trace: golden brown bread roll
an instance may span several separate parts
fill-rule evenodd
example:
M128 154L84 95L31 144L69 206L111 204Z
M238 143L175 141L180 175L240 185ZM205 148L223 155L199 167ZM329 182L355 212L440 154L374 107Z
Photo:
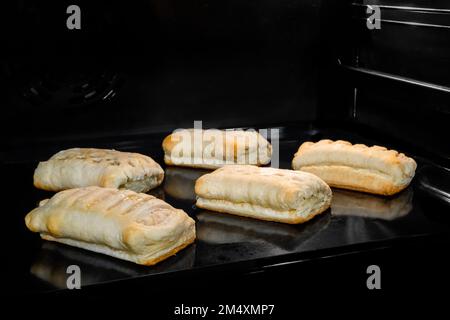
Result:
M26 225L32 232L39 232L43 239L62 243L112 256L121 259L145 265L152 265L174 254L195 240L195 223L184 211L174 208L165 202L152 196L127 190L122 190L92 186L65 190L56 194L50 199L41 201L39 207L31 211L25 218Z
M231 130L224 130L210 129L206 130L198 129L184 129L175 132L165 138L162 145L165 154L164 160L167 165L182 166L211 169L215 169L228 164L241 164L262 165L270 163L272 149L270 144L262 135L255 131Z
M414 176L417 165L414 160L394 150L389 150L384 147L376 146L369 147L362 144L357 144L353 145L349 142L345 141L322 140L316 143L310 142L306 142L301 145L294 157L292 164L293 169L313 173L322 179L331 186L341 188L383 195L392 195L402 190L408 186Z

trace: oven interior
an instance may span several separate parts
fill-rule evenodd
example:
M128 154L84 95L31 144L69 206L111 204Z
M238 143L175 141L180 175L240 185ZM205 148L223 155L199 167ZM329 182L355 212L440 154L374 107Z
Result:
M66 265L79 264L87 273L82 285L97 285L118 280L162 278L166 275L194 270L260 270L276 264L383 247L402 239L414 240L448 234L448 207L450 203L450 154L448 138L450 83L450 6L446 1L402 0L289 0L273 1L154 0L127 6L101 1L81 2L82 30L68 30L65 25L67 1L58 4L32 3L15 5L7 21L14 31L4 36L5 46L0 59L0 94L3 108L1 157L3 176L8 185L4 194L9 226L4 237L18 242L6 249L9 262L2 266L10 276L12 291L45 292L64 288ZM161 143L164 136L175 129L192 127L195 120L201 120L204 128L278 128L280 133L280 167L288 169L293 155L301 142L325 138L350 140L355 143L377 144L396 149L414 157L419 165L414 184L396 197L386 198L335 189L331 211L305 225L291 226L257 221L203 211L194 207L193 182L206 171L167 167L165 183L152 193L195 217L199 239L193 246L155 267L146 268L69 247L43 242L24 228L23 217L40 200L52 194L32 188L32 176L35 165L63 148L90 146L145 153L162 163ZM368 29L367 22L371 5L381 8L380 29Z

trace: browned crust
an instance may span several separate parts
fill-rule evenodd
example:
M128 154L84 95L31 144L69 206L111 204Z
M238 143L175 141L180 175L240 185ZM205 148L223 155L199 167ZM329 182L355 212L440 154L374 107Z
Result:
M170 134L163 139L162 146L165 153L170 152L173 148L175 144L176 143L172 141L172 134Z
M173 249L169 252L165 254L154 259L148 260L140 263L140 264L148 266L151 266L156 264L166 259L175 254L194 242L196 238L195 234L193 237L189 239L184 243L177 247Z
M164 157L164 161L166 165L180 167L198 168L201 169L210 169L212 170L217 169L225 165L227 164L220 165L216 165L198 164L189 164L185 163L179 164L175 164L170 160L166 158L168 157Z
M359 144L354 145L350 142L341 140L335 141L324 139L315 143L311 142L304 142L295 154L292 163L292 168L295 170L305 171L316 175L323 179L328 185L332 187L350 190L385 196L391 196L405 189L409 185L411 181L403 184L397 184L392 181L388 181L384 179L375 179L368 174L358 173L357 168L344 164L337 163L333 165L345 167L348 172L341 172L343 169L337 168L333 171L322 168L323 164L317 163L303 164L301 167L295 160L308 150L318 145L325 146L338 145L343 149L353 149L363 154L368 150L374 151L385 159L388 165L396 166L399 165L407 165L407 162L411 162L416 166L414 159L410 158L395 150L388 150L387 148L379 146L373 146L369 147L365 145ZM348 178L352 175L353 179Z
M393 149L387 149L386 147L375 145L369 146L362 144L352 144L351 142L344 140L338 140L334 141L329 139L323 139L317 142L312 142L308 141L301 144L294 156L294 159L297 154L301 154L305 150L312 148L316 145L325 145L323 144L332 145L339 145L343 148L358 148L361 152L365 152L367 150L375 150L378 152L389 156L388 162L393 165L397 164L406 160L415 160L405 155L405 154Z
M162 146L164 153L164 161L166 165L169 165L183 167L199 168L208 169L217 169L225 165L228 165L232 163L225 163L216 165L200 164L191 164L187 163L177 164L173 163L167 155L171 153L175 145L179 144L179 141L172 141L172 133L163 139ZM234 138L232 141L232 146L234 151L233 154L235 162L236 162L238 154L237 155L238 147L238 143ZM270 163L270 158L268 162L261 162L258 155L256 163L251 165L262 166ZM226 142L224 139L223 144L223 148L226 149ZM272 149L271 144L268 144L271 151Z
M170 134L163 139L162 146L165 153L171 153L171 152L175 145L176 145L180 142L178 141L173 141L172 139L172 135L174 134ZM233 144L232 146L234 150L234 156L236 160L237 155L237 151L238 145L236 141L234 140L233 139ZM223 143L223 147L226 148L226 142L224 139ZM202 134L203 136L203 131Z
M57 190L56 190L52 188L51 188L47 185L45 185L41 183L38 181L34 180L33 184L36 188L47 191L59 191Z
M166 165L182 167L200 168L209 169L216 169L220 167L220 165L214 166L216 165L195 164L185 164L187 163L177 164L173 163L168 156L166 155L171 153L173 148L178 142L179 141L175 142L172 140L172 134L166 136L163 141L162 143L162 147L165 154L164 159L164 161Z
M396 194L405 189L408 185L401 186L395 187L393 184L392 186L379 189L371 188L372 189L362 187L362 186L351 185L347 185L335 183L330 183L326 183L331 187L342 189L357 191L372 194L387 196L390 196Z
M196 237L195 233L192 237L185 242L179 246L173 249L165 254L153 259L148 260L141 262L135 262L134 263L147 266L151 266L156 264L166 259L175 254L194 242L196 238ZM64 244L63 242L58 241L58 238L51 236L46 235L41 233L40 235L43 240L49 241L56 242ZM102 254L117 259L130 262L133 262L133 261L121 259L120 258L109 255L103 253L99 253L94 251L88 250L90 249L78 248L80 249L96 253L97 254ZM65 245L71 246L67 244L65 244Z
M200 188L204 183L204 179L201 178L205 176L204 175L200 177L195 181L194 190L195 193L198 197L200 193Z
M401 191L406 188L409 184L400 185L396 185L388 181L384 181L377 179L373 180L373 179L366 175L362 175L350 167L346 166L345 167L348 171L343 179L341 179L324 175L324 172L319 169L315 168L306 167L300 168L300 171L308 172L316 175L322 179L331 187L343 189L351 190L373 194L386 196L390 196L395 194ZM345 178L354 174L357 173L353 180L349 181L350 180L345 181Z
M218 169L226 165L232 165L235 163L225 163L216 165L200 164L189 164L185 163L175 164L170 160L165 157L164 156L164 161L166 165L180 167L196 168L201 169L209 169L211 170ZM264 166L268 163L263 163L259 161L256 163L250 165L259 166Z
M204 206L196 204L197 207L217 212L235 215L259 220L275 222L291 224L299 224L304 223L310 220L316 216L326 211L330 207L331 203L331 196L330 200L326 202L314 212L309 215L305 218L306 217L293 217L292 219L278 218L258 217L243 213L240 214L228 212L219 208L215 208L214 206Z

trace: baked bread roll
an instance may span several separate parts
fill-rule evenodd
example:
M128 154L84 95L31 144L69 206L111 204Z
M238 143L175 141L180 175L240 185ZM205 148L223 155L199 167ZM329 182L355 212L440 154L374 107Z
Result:
M240 164L263 165L268 164L271 159L272 148L269 142L261 135L257 131L227 130L223 130L211 129L207 130L197 129L184 129L175 132L165 138L162 145L165 154L164 160L167 165L183 166L200 168L215 169L223 166L227 164Z
M164 176L164 172L158 163L151 158L142 154L123 152L112 150L88 148L75 148L61 151L52 156L48 161L40 162L34 174L34 184L37 188L52 191L58 191L73 188L91 186L96 186L129 189L138 192L145 192L161 184Z
M231 165L219 169L196 180L195 191L198 197L196 205L201 208L265 220L295 224L305 222L329 208L331 200L331 191L327 184L317 177L309 173L266 167L262 168L248 165Z
M331 186L341 188L383 195L392 195L402 190L408 186L414 176L417 165L414 160L394 150L389 150L384 147L378 146L369 147L362 144L357 144L353 145L349 142L345 141L322 140L316 143L306 142L301 145L294 157L292 164L293 169L313 173L322 179Z
M59 192L50 199L41 201L39 207L31 211L25 218L26 225L32 232L39 232L43 239L58 242L112 256L121 259L144 265L152 265L174 254L195 240L195 223L184 211L174 208L165 202L147 194L138 193L128 190L120 190L112 188L91 187L71 189Z

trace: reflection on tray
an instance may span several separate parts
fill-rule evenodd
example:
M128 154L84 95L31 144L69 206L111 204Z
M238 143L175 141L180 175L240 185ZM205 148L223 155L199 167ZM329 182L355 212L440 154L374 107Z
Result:
M450 204L450 170L445 168L434 166L427 165L421 168L417 175L417 185L420 190L426 192L430 196L444 202L446 204Z
M269 243L286 250L292 250L314 234L327 226L330 220L330 214L327 212L314 218L306 223L299 225L293 225L264 221L227 214L208 211L203 211L197 214L197 238L209 244L225 244L263 241Z
M194 190L195 183L198 178L203 175L211 172L210 170L176 167L167 167L165 173L165 178L163 187L165 192L172 197L183 200L188 200L195 201L196 197Z
M165 194L163 189L160 185L159 187L153 189L147 192L147 194L151 195L162 200L165 200Z
M73 265L79 266L81 271L81 286L107 281L150 274L183 269L190 268L194 265L195 257L195 244L189 246L178 253L174 256L154 266L141 266L104 255L52 242L44 242L36 260L33 263L30 269L31 274L49 283L57 288L67 288L66 282L69 275L66 271L68 266Z
M333 197L331 207L331 214L337 216L357 216L371 218L376 218L386 220L393 220L406 215L412 210L413 189L410 187L394 197L383 197L357 192L337 189L333 189Z

